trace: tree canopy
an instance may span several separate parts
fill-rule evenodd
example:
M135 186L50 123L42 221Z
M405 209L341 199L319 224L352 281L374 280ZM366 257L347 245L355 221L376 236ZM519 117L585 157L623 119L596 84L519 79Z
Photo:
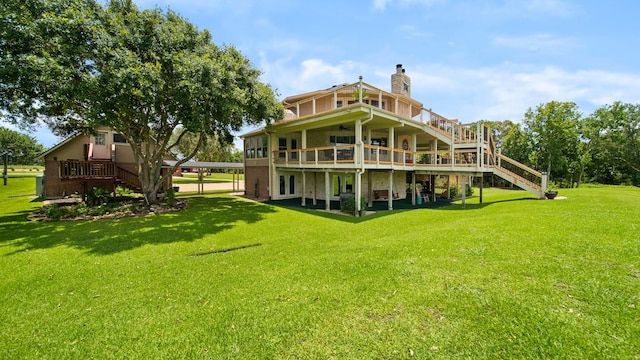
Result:
M16 165L30 165L38 163L37 156L44 151L44 146L38 143L36 139L28 135L0 126L0 154L5 152L9 153L8 163Z
M618 102L600 107L587 117L582 117L575 103L551 101L526 112L522 123L512 127L513 122L507 121L500 127L509 129L502 139L502 150L503 154L531 167L551 172L551 177L567 186L579 185L583 180L607 184L625 184L640 185L640 104L634 104ZM493 122L491 126L500 126Z
M151 202L155 201L155 194L162 184L161 167L163 157L175 150L184 136L196 137L195 147L176 166L192 158L207 137L218 139L222 144L231 143L233 133L246 123L255 124L282 118L283 110L270 86L259 81L260 72L233 46L216 46L207 30L202 31L173 11L156 9L140 11L131 0L113 0L104 5L92 0L9 0L0 5L3 19L2 40L3 49L0 79L0 108L5 119L24 127L43 121L58 135L66 135L79 131L90 132L98 126L108 126L123 136L132 147L144 193ZM181 128L180 136L172 138L172 133Z

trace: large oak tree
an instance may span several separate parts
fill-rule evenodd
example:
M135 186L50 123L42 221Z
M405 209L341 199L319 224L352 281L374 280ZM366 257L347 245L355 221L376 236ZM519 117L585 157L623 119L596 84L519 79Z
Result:
M80 131L89 132L101 125L111 127L128 141L133 151L144 193L149 202L154 202L164 179L161 173L162 158L176 148L184 136L195 136L197 141L193 152L185 156L176 166L191 158L208 136L231 142L233 133L246 123L257 123L282 118L283 110L270 87L259 80L260 72L233 46L216 46L207 30L202 31L174 12L157 9L140 11L130 0L113 0L104 5L92 0L4 0L0 6L2 26L0 77L0 108L4 119L24 127L44 121L57 135L67 135ZM179 137L171 139L175 129L181 129Z

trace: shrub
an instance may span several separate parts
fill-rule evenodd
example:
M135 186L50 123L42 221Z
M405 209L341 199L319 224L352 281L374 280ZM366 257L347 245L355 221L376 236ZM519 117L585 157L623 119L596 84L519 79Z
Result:
M472 187L468 184L466 184L466 196L468 197L472 196L474 192Z
M116 189L116 195L119 196L128 195L133 194L133 191L127 188L121 187L122 186L117 186Z
M166 197L165 200L167 205L169 206L173 206L176 204L175 193L173 189L174 188L168 188L165 193Z
M64 216L68 214L68 209L65 207L61 207L56 204L52 204L44 209L44 213L45 213L47 217L55 221L59 220Z
M355 195L351 194L347 195L345 195L341 200L340 207L341 205L341 211L352 215L356 215L356 199ZM366 203L364 198L360 196L360 200L361 204L360 209L362 210L366 209Z
M86 201L87 205L92 206L99 205L107 203L110 197L110 192L105 189L93 187L86 195Z

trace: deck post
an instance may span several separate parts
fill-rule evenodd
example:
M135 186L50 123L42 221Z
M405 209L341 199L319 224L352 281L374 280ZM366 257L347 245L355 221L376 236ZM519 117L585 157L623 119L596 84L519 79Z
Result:
M412 197L411 202L412 200L412 205L415 206L416 204L416 176L415 171L412 172L411 181L411 191Z
M482 204L483 202L483 192L484 178L484 174L483 172L480 178L480 182L479 197L479 203Z
M356 211L356 216L362 216L362 212L363 210L361 206L362 190L362 174L360 170L358 169L355 174L355 189Z
M301 188L302 194L301 193L302 196L301 205L302 207L306 207L306 174L304 170L301 172L302 180L302 190Z
M368 193L368 197L367 195L368 202L367 206L370 207L374 206L373 205L373 198L372 179L372 171L368 169L367 173L368 189L367 187Z
M330 194L330 176L329 171L325 171L325 210L329 211L330 209L330 203L331 199Z
M462 190L461 189L462 195L462 208L465 208L466 206L466 183L465 176L461 176Z
M314 208L317 204L317 172L314 171L313 174L313 194L312 203L314 206Z
M393 210L393 175L394 171L390 169L388 179L388 210Z

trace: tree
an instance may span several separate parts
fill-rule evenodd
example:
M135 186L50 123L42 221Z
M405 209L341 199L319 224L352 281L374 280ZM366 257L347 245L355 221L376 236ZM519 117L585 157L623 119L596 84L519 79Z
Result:
M552 101L545 104L541 104L533 111L530 107L525 114L524 123L524 130L531 142L531 160L535 167L544 168L551 178L552 171L556 173L556 177L568 179L569 171L569 163L577 157L578 125L582 115L578 110L577 104L570 102L562 102Z
M255 124L282 118L284 108L277 102L273 89L259 81L260 72L233 46L218 47L214 44L208 31L202 31L172 11L150 10L141 11L129 0L113 0L103 6L93 0L25 0L8 0L0 6L3 17L3 43L9 44L3 54L1 68L18 72L14 76L3 70L0 76L3 117L14 123L25 126L44 120L58 136L80 131L89 132L101 125L111 127L125 138L132 148L144 194L150 203L156 202L156 193L173 170L161 175L162 159L168 152L175 150L185 136L195 136L197 140L193 150L176 164L174 170L194 156L207 137L213 137L227 143L231 143L233 133L246 123ZM173 141L172 134L178 127L183 130Z
M228 142L215 136L206 135L200 144L195 154L192 159L196 161L211 162L229 162L234 148L234 144ZM182 135L182 139L177 145L177 149L181 157L183 157L187 154L191 154L200 141L199 136L193 133L181 134L183 130L178 128L173 134L173 138L176 139Z
M514 124L504 135L502 141L502 154L523 164L530 165L529 155L530 153L530 141L527 136L527 135L521 128L520 124Z
M37 156L44 151L44 146L38 143L36 139L28 135L0 126L0 153L9 152L9 164L15 164L30 165L38 163Z
M594 137L597 136L600 164L606 166L610 172L620 172L609 179L618 182L625 182L640 186L640 104L635 104L616 102L610 105L606 105L596 110L589 118L593 128Z

